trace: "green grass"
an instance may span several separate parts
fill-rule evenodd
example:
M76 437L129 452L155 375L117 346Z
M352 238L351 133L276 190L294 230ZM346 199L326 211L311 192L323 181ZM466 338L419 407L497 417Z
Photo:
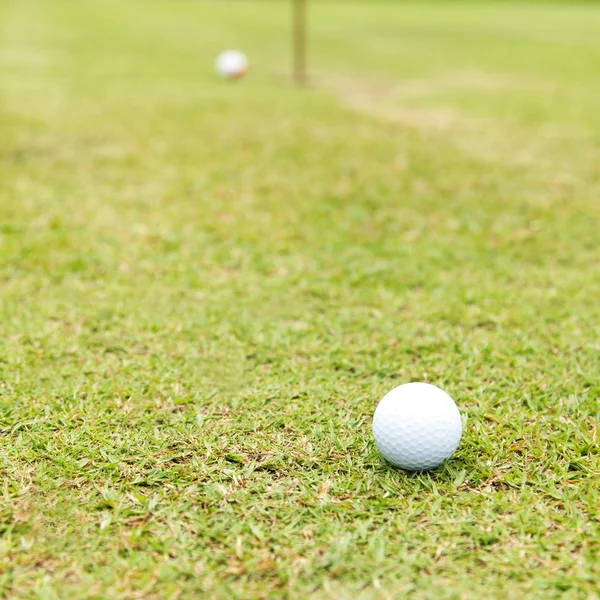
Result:
M311 89L297 91L289 84L289 6L271 2L63 2L59 0L5 0L0 3L0 453L3 482L0 510L0 595L27 598L240 598L599 598L600 542L598 425L600 386L599 336L600 98L600 7L575 6L315 3L311 11ZM465 419L465 434L455 457L429 475L397 472L380 461L369 430L374 407L387 390L413 379L439 384L457 400ZM253 68L246 79L232 85L213 76L212 58L227 46L246 50Z

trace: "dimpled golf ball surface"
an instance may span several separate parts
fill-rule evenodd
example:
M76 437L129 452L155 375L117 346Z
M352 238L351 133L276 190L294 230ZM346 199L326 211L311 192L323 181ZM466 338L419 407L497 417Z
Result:
M215 66L217 73L224 78L233 79L239 78L246 73L248 66L248 61L246 57L242 52L235 50L228 50L221 53L216 59Z
M456 405L452 398L438 387L424 383L408 383L391 390L380 402L376 409L373 421L373 430L376 446L383 457L392 464L403 469L413 471L433 469L453 454L460 441L462 433L462 426L460 414Z

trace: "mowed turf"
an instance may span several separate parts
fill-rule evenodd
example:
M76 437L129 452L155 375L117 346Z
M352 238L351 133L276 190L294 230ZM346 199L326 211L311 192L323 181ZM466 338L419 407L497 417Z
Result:
M589 5L315 3L311 10L311 88L299 91L290 84L290 10L286 2L256 2L3 0L0 4L0 461L3 480L0 513L0 594L28 598L393 598L597 598L600 564L598 399L600 394L600 110L600 8ZM392 469L379 459L369 427L377 401L391 388L416 379L440 385L456 399L464 417L464 436L456 455L435 473L409 474ZM251 73L241 82L223 82L212 74L213 57L228 46L243 49L250 57Z

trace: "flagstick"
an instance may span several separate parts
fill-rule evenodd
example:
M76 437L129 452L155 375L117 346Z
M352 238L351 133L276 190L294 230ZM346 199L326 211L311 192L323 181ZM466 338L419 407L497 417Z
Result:
M306 85L306 0L293 0L293 44L294 66L294 80L297 86L301 87Z

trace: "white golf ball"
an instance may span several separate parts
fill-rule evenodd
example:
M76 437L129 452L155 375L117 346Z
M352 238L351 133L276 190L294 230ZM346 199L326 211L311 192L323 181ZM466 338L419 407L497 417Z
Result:
M248 61L246 56L242 52L235 50L227 50L218 55L215 64L215 68L217 72L221 77L229 79L236 79L242 77L247 72L248 66Z
M377 448L383 457L393 465L403 469L413 471L433 469L441 464L455 452L462 435L462 424L460 414L454 401L449 395L436 386L424 383L408 383L395 388L385 395L376 408L373 421L373 432Z

